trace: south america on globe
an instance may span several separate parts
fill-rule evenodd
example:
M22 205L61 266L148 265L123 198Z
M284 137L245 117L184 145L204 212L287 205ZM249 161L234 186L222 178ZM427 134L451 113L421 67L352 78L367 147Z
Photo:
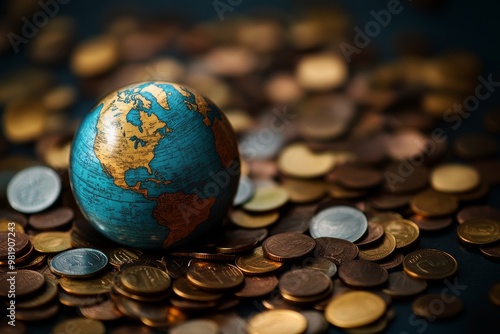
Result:
M124 245L147 249L161 249L188 245L220 224L226 215L237 189L240 173L240 164L236 138L227 118L214 103L192 88L178 84L166 82L146 82L128 86L113 92L102 99L83 119L74 137L70 158L70 183L77 203L86 219L100 232L112 240Z

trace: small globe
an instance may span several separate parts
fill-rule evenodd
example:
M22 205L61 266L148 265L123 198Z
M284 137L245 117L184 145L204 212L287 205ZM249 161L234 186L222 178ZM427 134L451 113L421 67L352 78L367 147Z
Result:
M76 201L85 217L96 229L109 238L121 244L138 248L153 249L169 248L189 244L221 223L231 204L238 185L240 165L236 138L227 118L213 102L189 87L169 82L144 82L119 89L106 96L83 119L73 141L70 159L70 182Z

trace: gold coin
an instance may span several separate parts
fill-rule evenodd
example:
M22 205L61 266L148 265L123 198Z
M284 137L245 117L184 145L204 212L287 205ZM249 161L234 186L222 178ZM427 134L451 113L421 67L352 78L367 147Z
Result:
M247 326L247 330L249 334L297 334L304 333L307 328L307 321L305 317L298 312L291 310L278 309L274 310L266 311L256 315L249 320Z
M455 163L451 163L438 166L431 172L430 181L433 188L438 191L448 193L458 193L470 191L479 185L480 181L480 175L478 171L471 166Z
M236 267L230 264L213 262L198 261L196 262L191 262L187 273L187 277L190 282L197 287L204 289L218 290L235 288L243 283L244 279L243 273Z
M299 62L297 66L297 82L305 89L320 91L336 88L344 83L348 76L348 69L344 60L337 53L319 53L321 54L316 54L304 56Z
M497 306L500 306L500 282L497 282L490 288L489 293L489 297L492 303Z
M71 61L71 67L74 73L82 77L93 77L104 73L113 68L118 63L120 55L120 50L118 42L115 38L108 36L99 36L83 42L74 51Z
M290 197L290 201L296 203L305 203L315 201L321 199L326 193L326 188L324 183L319 181L302 180L298 179L288 178L283 178L281 183L284 188L288 191Z
M61 252L67 250L71 248L71 242L70 233L66 232L43 232L36 235L31 239L34 249L42 253L52 253Z
M400 249L411 245L418 239L419 235L419 229L417 225L413 222L409 220L403 219L396 219L394 220L385 221L380 223L384 228L385 232L393 235L396 241L396 249Z
M392 254L396 247L396 240L394 236L390 233L386 232L383 238L384 238L382 243L377 245L373 247L365 248L360 248L359 253L359 258L370 261L376 261L381 260L387 257Z
M444 279L453 275L457 270L458 264L455 258L451 255L443 251L436 249L421 249L414 251L405 256L403 263L404 271L411 277L423 279L436 280Z
M52 329L51 334L65 334L69 331L76 331L80 334L105 334L106 330L102 322L95 320L80 317L65 320L59 323Z
M201 290L190 284L188 279L184 277L180 277L173 283L172 287L174 293L183 298L196 301L215 301L219 299L224 295L216 293L207 291Z
M267 258L263 255L263 251L262 247L257 247L249 254L240 256L236 258L235 264L241 271L247 275L257 275L266 274L277 270L282 267L283 263L271 260Z
M171 285L171 281L169 275L165 272L157 268L149 266L135 266L124 269L121 276L121 281L124 286L135 293L150 294L165 292Z
M279 217L279 211L273 211L260 214L251 214L246 212L242 210L232 210L229 214L230 220L236 225L243 228L247 228L256 229L268 226L276 222Z
M75 279L63 277L58 281L62 289L69 293L77 295L92 295L103 294L109 292L111 288L113 279L116 273L113 272L109 272L102 275L96 277L88 278L81 278Z
M257 186L256 190L253 197L247 202L243 205L243 209L250 211L257 212L263 212L277 209L284 205L289 199L288 193L286 189L280 186L265 186L261 187Z
M19 223L6 218L0 218L0 232L11 231L13 230L17 232L25 233L25 230L23 226Z
M353 291L344 293L333 298L327 306L325 310L325 317L333 325L343 328L355 328L370 324L382 317L386 309L386 304L383 299L374 293L363 291Z
M8 103L4 110L3 121L4 133L8 140L14 143L23 143L31 141L43 134L47 127L47 111L43 106L41 102L33 99L28 99L18 98L20 99L15 99Z
M355 328L347 329L345 331L346 333L351 334L368 334L379 333L383 332L385 328L386 328L389 322L389 319L385 316L371 324Z
M313 178L325 175L327 173L334 167L336 160L335 155L329 152L325 153L316 153L309 149L306 144L300 143L296 143L288 146L282 151L278 159L278 166L280 171L284 174L292 177L305 178Z
M173 334L189 334L191 333L216 334L220 333L220 327L215 321L207 319L194 319L187 321L169 329L168 333Z
M455 196L450 194L440 193L432 190L428 190L417 194L412 198L411 203L411 208L413 212L422 216L427 217L435 217L449 215L453 214L458 208L458 198Z
M477 245L483 245L492 243L500 240L500 221L492 219L484 218L472 218L474 219L469 219L458 225L457 232L458 236L460 240L468 244Z
M138 260L142 253L141 251L133 249L118 248L114 248L107 252L107 257L108 255L109 262L113 267L118 268L123 264L137 260Z

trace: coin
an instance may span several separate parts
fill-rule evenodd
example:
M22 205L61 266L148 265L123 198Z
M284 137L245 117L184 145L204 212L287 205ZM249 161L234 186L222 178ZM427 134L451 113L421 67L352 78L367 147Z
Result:
M308 311L303 311L299 312L307 319L307 329L304 333L311 334L318 334L326 332L328 328L328 323L325 318L323 314L320 312L312 310L306 310Z
M59 323L52 329L51 333L56 334L63 334L67 333L68 328L76 328L80 334L105 334L106 330L104 325L100 321L84 318L73 318L67 319Z
M325 318L333 325L343 328L354 328L370 324L371 323L382 317L386 309L386 305L382 298L373 293L364 291L351 291L337 296L332 299L325 310Z
M484 255L490 258L498 260L499 258L500 260L500 243L494 243L493 245L489 246L484 246L479 248L480 252Z
M343 263L340 267L338 273L340 279L349 286L363 288L379 286L385 283L388 279L388 273L384 268L374 262L363 260L353 260Z
M274 211L257 214L253 213L251 214L246 212L242 210L230 210L229 216L232 222L236 225L243 228L249 228L258 229L269 226L275 222L279 217L279 211Z
M386 182L384 184L384 190L395 194L408 193L413 193L423 188L428 184L430 172L425 166L415 166L413 172L414 173L407 173L402 163L393 163L385 168L384 173ZM406 176L404 178L400 175ZM400 180L402 182L396 182Z
M0 232L14 231L17 232L25 233L25 230L22 224L19 223L5 218L0 218Z
M252 180L248 177L244 175L243 174L240 178L238 187L237 192L233 201L233 206L238 206L245 203L246 202L254 195L255 191L255 186Z
M50 264L51 271L57 274L65 277L76 278L90 277L104 269L108 263L108 258L104 253L96 249L86 248L77 248L79 249L68 250L54 256Z
M326 189L324 183L319 181L315 181L289 178L283 178L281 184L287 191L290 197L290 201L294 203L306 203L315 201L320 199L326 195Z
M381 210L395 210L400 209L405 207L409 204L411 197L408 195L401 194L383 193L379 193L369 198L369 203L374 209Z
M126 288L135 293L142 294L148 294L163 293L169 288L171 283L170 278L167 273L155 267L143 266L129 267L121 272L121 281Z
M329 196L335 199L355 199L363 197L368 193L364 190L359 190L349 189L342 186L336 183L329 183L326 185Z
M473 245L484 245L493 243L500 240L500 220L477 218L469 219L458 225L457 232L459 238L462 242Z
M277 270L282 267L283 263L281 262L271 260L265 257L263 251L262 247L256 247L251 253L237 257L235 263L240 270L247 275L261 275L276 271Z
M320 257L327 259L331 261L336 265L340 265L343 263L354 259L358 256L359 250L357 246L351 242L342 239L326 237L323 237L315 239L316 243L315 256Z
M335 206L321 211L311 219L309 230L312 237L316 239L322 237L329 237L342 239L353 242L361 238L367 230L368 224L366 216L360 211L352 207L346 206Z
M249 319L248 324L246 328L249 334L299 334L304 332L307 327L307 319L301 314L295 311L289 310L281 310L277 309L262 312Z
M394 236L390 233L385 233L383 237L382 242L371 246L360 249L359 254L359 258L370 261L377 261L382 260L386 258L392 254L396 247L396 240Z
M405 272L401 271L397 271L389 274L389 277L387 287L383 289L383 292L393 297L408 297L416 295L422 293L427 287L427 283L426 281L410 277Z
M190 259L180 258L170 258L164 259L162 258L163 262L165 263L166 271L169 275L171 277L175 279L184 276L187 272L189 264L191 260Z
M299 269L286 272L279 278L279 288L281 293L300 298L310 297L318 295L329 289L331 282L330 277L319 271L305 268L307 269Z
M117 65L120 57L120 47L117 40L111 36L102 35L102 36L95 37L80 43L73 53L71 60L71 69L78 76L87 78L97 76L107 72Z
M466 220L474 218L487 218L496 220L500 220L500 210L488 205L472 205L464 208L459 211L456 216L459 223L463 223Z
M453 256L443 251L435 249L419 249L406 255L403 262L404 270L409 276L416 278L432 280L440 280L452 276L457 270L458 264Z
M11 285L15 285L15 296L20 297L28 295L33 293L39 290L44 286L45 280L44 276L36 271L30 270L18 270L12 273L4 273L0 274L0 296L4 297L8 296L11 289Z
M375 243L383 238L384 234L384 228L381 224L377 224L373 222L369 221L371 222L368 222L367 230L364 235L355 242L355 243L358 247L362 246L365 247Z
M43 232L35 235L31 240L33 246L38 252L43 253L55 253L67 250L71 248L71 242L70 238L69 233L65 232Z
M58 312L60 308L58 302L54 302L49 304L42 308L24 309L16 309L16 320L25 321L39 321L48 319L54 317Z
M378 171L374 169L368 167L351 164L345 164L335 168L329 175L330 180L333 181L333 180L342 186L351 189L363 189L372 188L377 186L381 184L383 180L383 175Z
M0 260L6 260L9 255L9 243L13 247L15 255L21 254L27 250L30 246L30 242L29 237L25 234L21 232L14 232L2 231L0 234Z
M416 213L425 217L434 217L450 215L454 213L458 208L458 201L457 197L449 194L440 193L433 191L429 190L420 193L414 196L411 201L411 205L412 211Z
M289 195L285 188L278 186L269 186L267 187L257 187L254 196L248 201L243 205L243 209L254 212L263 212L272 210L277 209L284 205L289 199Z
M16 308L27 309L39 308L45 305L54 300L57 296L58 291L57 284L49 279L45 279L45 283L43 288L34 295L28 299L24 300L16 300Z
M280 291L281 296L287 301L295 305L298 304L302 304L302 305L306 304L310 305L312 304L316 305L316 304L326 300L331 296L333 289L333 284L330 280L328 288L323 292L319 294L310 296L304 296L300 297Z
M401 253L392 253L391 255L381 260L377 261L378 264L387 270L390 271L399 267L400 267L404 259L404 255Z
M294 143L282 150L278 159L278 167L282 173L291 177L304 178L315 178L324 175L333 168L335 161L335 156L331 153L328 152L324 153L320 153L314 152L308 148L306 144L302 143Z
M108 259L109 257L109 262L112 266L116 268L121 266L122 264L126 263L131 262L138 259L143 254L141 251L133 249L118 248L114 248L107 252Z
M118 294L122 296L126 297L126 299L131 299L135 301L146 302L146 303L151 302L156 302L165 300L169 295L169 293L145 294L138 294L133 292L126 289L121 280L121 271L116 273L112 283L111 294Z
M72 278L64 277L59 280L59 284L62 289L69 293L76 295L91 295L104 294L109 292L111 288L113 279L116 273L113 272L108 272L95 277L87 278L80 278L76 279Z
M216 244L216 248L217 252L222 253L231 253L231 254L244 252L252 249L261 241L266 237L268 233L266 228L252 230L238 229L226 230L224 233L224 237L221 241Z
M45 210L53 204L59 196L61 189L61 182L57 173L53 170L47 167L41 166L32 166L24 169L18 172L10 181L7 188L7 198L10 205L16 210L23 213L36 213Z
M74 217L74 214L72 209L68 207L61 207L50 211L36 214L30 216L29 221L30 226L38 230L50 230L59 228L71 222Z
M500 306L500 282L496 282L498 283L493 284L490 289L489 292L489 296L492 303L497 306Z
M182 334L197 333L212 334L216 334L220 333L219 331L219 327L215 321L204 319L193 319L195 320L190 320L174 327L169 330L169 334Z
M405 219L396 219L394 220L386 221L379 223L383 226L386 233L390 233L395 238L396 242L396 249L400 249L414 245L417 240L419 236L419 229L417 225L413 222Z
M234 293L236 297L245 298L251 298L260 297L266 295L270 293L277 287L278 283L278 279L273 275L268 276L245 276L244 284L242 288Z
M289 210L283 213L275 225L272 226L269 232L270 235L280 234L278 233L292 232L303 233L307 231L309 227L309 223L314 211L315 205L301 205L299 206L295 206Z
M433 188L438 191L448 193L458 193L470 191L479 185L480 181L480 175L478 171L471 166L453 163L441 165L432 170L430 178L430 181Z
M428 231L432 231L441 230L446 228L451 225L453 221L452 217L443 217L431 218L425 217L418 215L414 215L409 218L419 227L419 230Z
M433 320L438 319L442 319L452 317L458 315L462 311L463 307L463 302L457 297L452 295L442 294L425 294L415 299L412 303L412 312L418 316ZM439 308L438 308L434 305L439 305Z
M184 277L180 277L174 281L172 288L174 293L180 297L190 300L197 301L216 301L222 298L223 296L222 294L216 293L209 291L199 289L190 283L188 279Z
M111 299L109 299L101 303L95 305L79 307L78 311L85 317L89 319L95 320L106 321L119 319L123 316L121 312L117 309L114 303Z
M190 264L187 274L188 280L194 285L199 288L210 290L215 290L232 289L242 284L244 280L244 277L241 271L233 265L213 262L196 261Z
M264 256L274 261L284 262L298 259L310 253L316 247L316 242L312 238L302 234L290 232L273 235L265 240L262 245Z
M48 111L38 99L34 98L24 98L14 98L9 101L5 107L2 119L3 123L3 128L5 136L8 140L14 143L26 143L32 141L44 133L47 128L47 115Z
M302 267L303 265L303 268L311 269L320 271L327 275L327 276L331 278L332 277L337 273L337 266L331 261L321 257L317 257L313 258L306 258L303 262ZM294 270L293 267L292 270Z

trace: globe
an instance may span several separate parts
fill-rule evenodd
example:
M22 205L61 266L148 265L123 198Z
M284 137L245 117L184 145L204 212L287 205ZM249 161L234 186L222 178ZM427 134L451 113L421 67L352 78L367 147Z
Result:
M77 203L86 219L100 232L110 239L123 245L147 249L161 249L189 245L221 223L227 213L237 189L240 172L240 163L236 138L227 118L214 103L195 90L180 84L165 82L146 82L128 86L113 92L102 99L82 120L73 140L70 158L70 184Z

